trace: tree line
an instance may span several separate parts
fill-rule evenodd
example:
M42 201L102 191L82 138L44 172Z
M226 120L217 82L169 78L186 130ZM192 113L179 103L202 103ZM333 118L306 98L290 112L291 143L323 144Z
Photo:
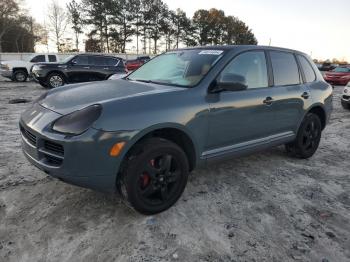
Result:
M37 23L35 23L34 19L30 16L23 10L20 8L18 2L14 0L0 1L0 52L34 52L34 47L36 42L40 40L40 30L41 26Z
M73 0L65 6L60 6L58 1L52 0L47 9L46 20L45 24L40 25L23 10L19 9L18 0L0 1L0 52L33 52L36 43L40 43L49 47L50 40L54 42L58 52L71 51L78 51L84 36L85 52L107 52L124 53L130 51L127 47L133 45L133 51L145 53L158 53L162 51L187 46L208 45L245 44L258 44L252 31L244 22L233 16L225 15L224 11L213 8L209 10L198 9L190 19L182 9L171 10L162 0Z
M115 52L125 52L128 43L136 39L136 50L145 53L157 53L161 50L167 50L182 46L209 45L230 44L257 44L257 41L252 31L244 22L233 16L226 16L224 11L213 8L209 10L200 9L195 12L192 18L189 18L184 11L180 9L172 10L161 0L104 0L100 1L88 0L83 0L79 3L73 0L68 5L68 9L71 17L72 27L77 37L84 27L88 29L87 34L88 38L85 44L86 51ZM80 42L76 39L76 43Z

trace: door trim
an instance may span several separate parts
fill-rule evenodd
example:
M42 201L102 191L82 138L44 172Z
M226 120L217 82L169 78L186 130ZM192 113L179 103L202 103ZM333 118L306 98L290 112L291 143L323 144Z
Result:
M216 157L241 151L245 151L245 150L263 145L274 144L280 140L283 141L290 138L291 139L295 137L295 133L293 131L289 131L287 132L279 133L277 134L262 138L252 140L232 145L209 150L203 152L201 156L202 159L206 159L214 157Z

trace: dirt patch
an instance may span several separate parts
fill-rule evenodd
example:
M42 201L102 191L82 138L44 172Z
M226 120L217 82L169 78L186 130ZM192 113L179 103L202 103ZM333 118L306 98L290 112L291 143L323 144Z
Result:
M209 168L197 170L191 174L184 194L175 206L166 212L155 216L147 217L134 212L122 204L118 198L69 185L51 178L29 164L21 152L18 122L20 113L25 110L28 104L9 105L7 101L21 97L33 100L46 91L32 82L24 83L0 82L0 261L338 261L350 261L350 163L348 159L350 151L350 112L342 109L340 105L341 87L335 87L334 110L331 122L324 132L319 150L313 158L306 160L289 158L282 147L275 148L249 156L231 160Z

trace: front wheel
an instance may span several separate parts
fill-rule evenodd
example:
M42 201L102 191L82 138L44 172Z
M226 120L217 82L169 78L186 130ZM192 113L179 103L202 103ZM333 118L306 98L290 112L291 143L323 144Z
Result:
M25 82L27 80L28 76L27 72L23 70L16 70L13 74L13 80L17 82Z
M171 141L160 138L150 138L135 146L135 147L126 159L117 184L119 191L124 199L136 210L141 213L149 215L161 212L171 207L179 198L182 194L186 185L189 172L189 166L187 157L183 150L177 145Z
M64 85L64 79L62 75L57 73L54 73L50 74L47 78L47 84L49 88L54 88L59 87Z
M289 154L293 156L298 158L305 159L309 158L314 155L314 154L318 148L320 142L322 129L320 118L316 114L312 113L308 113L305 117L298 131L296 139L292 142L286 145L286 149Z

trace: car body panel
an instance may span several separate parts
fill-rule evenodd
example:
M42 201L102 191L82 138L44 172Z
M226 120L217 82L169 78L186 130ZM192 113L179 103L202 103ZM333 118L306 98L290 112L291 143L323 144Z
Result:
M153 131L161 129L170 129L179 131L188 137L194 146L196 166L204 165L209 162L247 153L292 141L305 115L315 106L324 109L328 120L331 111L332 87L323 80L322 76L318 72L315 82L296 86L273 87L231 92L210 93L209 88L225 66L235 57L243 52L254 50L276 50L277 48L253 46L202 47L198 49L218 48L225 51L225 54L195 87L189 88L133 81L123 79L91 83L74 84L50 90L44 98L25 112L19 121L22 127L42 139L52 141L64 147L64 160L62 165L55 169L48 167L37 161L35 153L24 146L24 151L35 157L30 161L52 175L73 183L109 192L114 188L121 164L128 151L141 139ZM102 114L85 133L77 136L70 136L57 133L51 128L55 119L94 104L102 105ZM107 154L113 145L121 141L126 143L118 157L111 157ZM269 95L275 100L270 106L262 102ZM305 99L301 97L304 92L309 92L311 96ZM95 177L104 177L94 184ZM40 142L34 150L40 151ZM288 52L303 53L287 50ZM85 181L79 183L80 178ZM277 49L283 51L287 49Z

